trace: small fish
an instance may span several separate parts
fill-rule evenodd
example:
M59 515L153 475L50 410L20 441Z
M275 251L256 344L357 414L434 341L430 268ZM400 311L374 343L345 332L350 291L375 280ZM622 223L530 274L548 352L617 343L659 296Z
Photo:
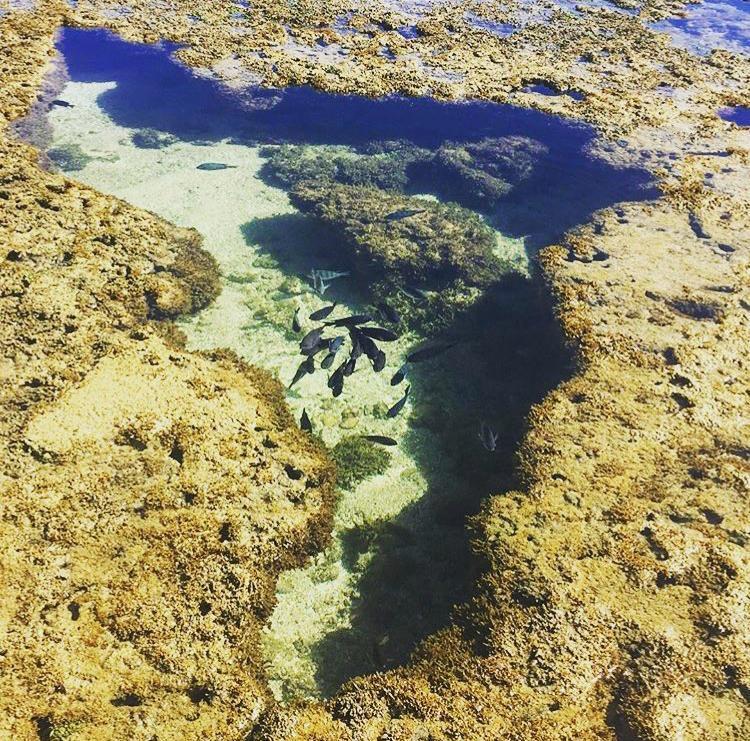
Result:
M376 435L363 435L362 438L371 442L383 445L390 446L394 446L398 444L397 441L392 438L386 436Z
M312 433L313 429L310 419L304 407L302 413L300 420L300 426L302 430Z
M387 342L395 341L399 337L396 333L390 330L378 327L361 327L359 330L363 335L376 340Z
M300 347L302 351L309 351L314 349L319 345L323 332L325 331L323 327L318 327L307 333L300 342Z
M301 326L299 320L299 312L300 310L298 306L295 310L292 321L292 328L293 332L298 333L301 331Z
M314 321L322 320L327 318L335 308L337 305L334 301L334 303L328 306L322 308L310 314L309 318Z
M329 341L329 351L334 354L337 353L343 344L344 340L344 336L337 336Z
M210 162L205 162L197 166L197 169L204 171L215 171L227 169L236 169L237 166L225 164L226 163Z
M292 387L306 375L310 372L309 369L308 358L299 365L297 370L288 388Z
M308 374L313 374L315 370L315 363L314 356L310 355L304 362L305 367Z
M402 398L388 410L387 415L390 418L397 416L403 408L408 398L410 390L410 386L407 386L406 390Z
M313 289L322 297L329 288L329 284L325 283L324 280L317 275L312 276Z
M377 373L383 370L385 366L386 360L386 355L382 350L378 349L375 359L371 361L373 365L373 370Z
M399 384L407 377L408 371L408 364L404 363L394 375L391 379L390 383L393 387Z
M363 353L371 360L374 360L378 352L378 348L372 339L361 333L361 331L356 328L350 328L353 350L356 346L359 355Z
M68 101L61 99L55 99L51 101L51 106L56 106L65 108L69 108L76 107Z
M343 390L343 381L338 384L332 387L332 394L334 398L340 396Z
M378 308L381 312L386 320L394 324L399 324L401 320L399 313L392 307L384 301L379 303L378 304Z
M348 361L344 361L331 375L328 380L328 384L327 384L329 388L334 388L335 386L343 384L343 380L344 370Z
M329 352L324 358L321 363L321 368L326 369L330 368L337 354L329 351Z
M447 345L435 345L422 348L411 353L406 358L408 362L418 362L431 359L445 352L456 345L456 343L452 343Z
M480 426L480 430L478 436L483 446L488 451L493 453L496 449L499 435L492 430L486 423L482 421Z
M358 315L353 315L346 317L326 322L326 326L333 326L337 327L348 326L355 326L368 323L372 321L372 316L368 314L360 314Z
M307 275L314 281L317 279L324 281L331 281L338 278L351 276L349 271L343 271L339 272L327 270L312 269Z
M352 348L351 347L350 357L357 358L361 356L364 350L364 346L362 340L366 339L359 335L355 328L352 327L349 329Z
M344 366L343 372L343 376L351 376L354 372L356 365L357 357L350 357L346 362Z
M386 221L395 221L400 220L414 216L425 212L427 209L400 209L386 215L385 218Z

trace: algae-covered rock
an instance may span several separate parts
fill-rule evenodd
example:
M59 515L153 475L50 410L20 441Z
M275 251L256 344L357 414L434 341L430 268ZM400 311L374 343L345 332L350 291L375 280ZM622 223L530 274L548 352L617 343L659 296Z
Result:
M94 159L85 153L79 144L75 143L53 148L47 151L47 156L54 164L59 169L66 172L80 171L84 168Z
M360 436L344 437L333 449L332 455L337 467L337 479L340 486L346 489L350 489L366 479L385 472L390 462L391 456L389 452L379 447Z
M471 143L445 143L437 151L431 163L431 168L442 181L442 186L456 197L464 201L485 205L490 205L510 192L516 184L528 178L534 170L539 160L548 151L545 145L531 138L520 136L509 136L496 138L487 138Z
M135 147L146 149L160 149L168 146L176 142L177 138L173 135L150 128L145 128L134 132L131 136L131 141Z
M352 247L352 253L341 257L372 280L386 278L405 284L443 286L459 280L474 286L488 286L503 269L503 264L492 252L495 241L495 234L478 215L455 204L445 204L420 198L385 192L373 187L306 182L294 186L290 195L294 205L339 230L346 243Z
M306 180L336 182L348 185L368 185L390 190L402 190L408 183L408 169L413 163L429 158L429 152L407 142L395 141L391 142L380 142L359 152L340 146L314 147L286 145L279 147L268 147L261 152L269 158L264 169L266 175L288 187Z

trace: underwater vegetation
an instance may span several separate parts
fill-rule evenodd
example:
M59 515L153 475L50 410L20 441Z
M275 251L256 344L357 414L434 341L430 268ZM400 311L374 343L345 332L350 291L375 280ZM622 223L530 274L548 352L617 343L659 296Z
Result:
M408 168L415 163L430 158L429 151L405 141L378 142L377 147L368 147L361 151L356 151L347 147L335 146L312 148L294 145L284 145L277 147L263 147L260 154L269 157L263 172L273 180L288 188L304 180L333 181L348 185L367 185L389 190L403 190L408 184Z
M162 132L152 128L145 128L134 132L131 136L131 141L136 147L146 149L160 149L175 143L178 138L168 133Z
M293 205L332 228L337 237L336 258L369 284L374 294L401 304L397 308L409 324L416 326L415 303L428 302L430 315L448 320L466 303L471 303L478 289L488 286L510 268L493 253L495 234L478 214L453 203L443 203L368 186L344 185L327 181L306 180L295 185L289 193Z
M335 445L332 451L332 455L337 467L337 479L338 485L345 489L351 489L368 478L384 473L387 469L391 459L391 454L361 436L349 436L344 438Z
M63 171L68 172L79 171L85 168L93 159L83 151L80 145L76 143L73 143L47 150L47 156L54 164L58 168Z
M539 141L523 136L488 137L476 142L459 143L447 142L439 147L430 161L430 169L435 176L443 191L465 205L491 206L511 191L516 184L530 177L542 157L547 154L548 148Z

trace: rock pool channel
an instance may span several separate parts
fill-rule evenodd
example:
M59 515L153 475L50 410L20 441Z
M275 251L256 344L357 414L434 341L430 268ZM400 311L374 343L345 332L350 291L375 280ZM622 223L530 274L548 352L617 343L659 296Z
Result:
M67 29L61 34L54 96L41 101L27 136L48 155L50 163L72 177L200 232L222 271L223 292L209 308L179 323L193 349L228 347L289 383L300 361L298 341L312 325L309 314L336 300L334 317L370 311L400 339L382 345L388 361L380 374L363 357L338 398L332 396L324 369L307 376L287 391L288 402L299 419L303 409L340 464L341 492L331 545L302 569L283 574L278 585L278 604L264 634L268 678L275 695L285 700L329 695L350 677L404 662L417 641L447 622L451 606L467 596L472 574L466 524L485 496L514 486L513 456L529 407L569 372L570 364L542 286L534 280L533 257L537 250L605 205L654 196L648 173L634 168L617 168L592 154L593 131L540 113L495 104L394 98L379 100L326 94L309 89L273 90L223 85L211 74L191 71L172 60L172 45L132 45L100 31ZM407 380L394 387L390 382L408 352L426 342L453 346L434 358L411 365ZM311 270L347 271L351 275L333 280L322 298L310 283ZM496 450L487 450L477 436L483 421L499 435ZM411 395L401 414L391 419L385 414L411 384ZM399 443L389 448L363 441L362 434L392 436ZM401 316L397 323L376 313L383 300ZM296 335L290 326L297 308L303 329ZM197 168L208 162L230 167Z

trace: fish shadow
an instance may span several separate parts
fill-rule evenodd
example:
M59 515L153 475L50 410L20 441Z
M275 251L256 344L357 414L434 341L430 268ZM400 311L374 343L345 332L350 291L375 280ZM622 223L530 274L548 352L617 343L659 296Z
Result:
M471 597L478 564L471 551L467 519L478 513L485 498L517 488L516 453L530 408L573 372L572 358L553 315L550 300L540 282L510 275L492 288L474 308L458 319L446 337L459 339L459 346L432 361L414 365L410 377L413 409L409 432L400 442L415 460L426 485L424 495L390 520L350 528L341 535L344 566L359 573L358 596L351 606L350 628L330 632L314 647L318 689L328 698L351 678L403 665L420 641L450 623L453 607ZM501 434L496 452L486 451L477 436L482 419Z

